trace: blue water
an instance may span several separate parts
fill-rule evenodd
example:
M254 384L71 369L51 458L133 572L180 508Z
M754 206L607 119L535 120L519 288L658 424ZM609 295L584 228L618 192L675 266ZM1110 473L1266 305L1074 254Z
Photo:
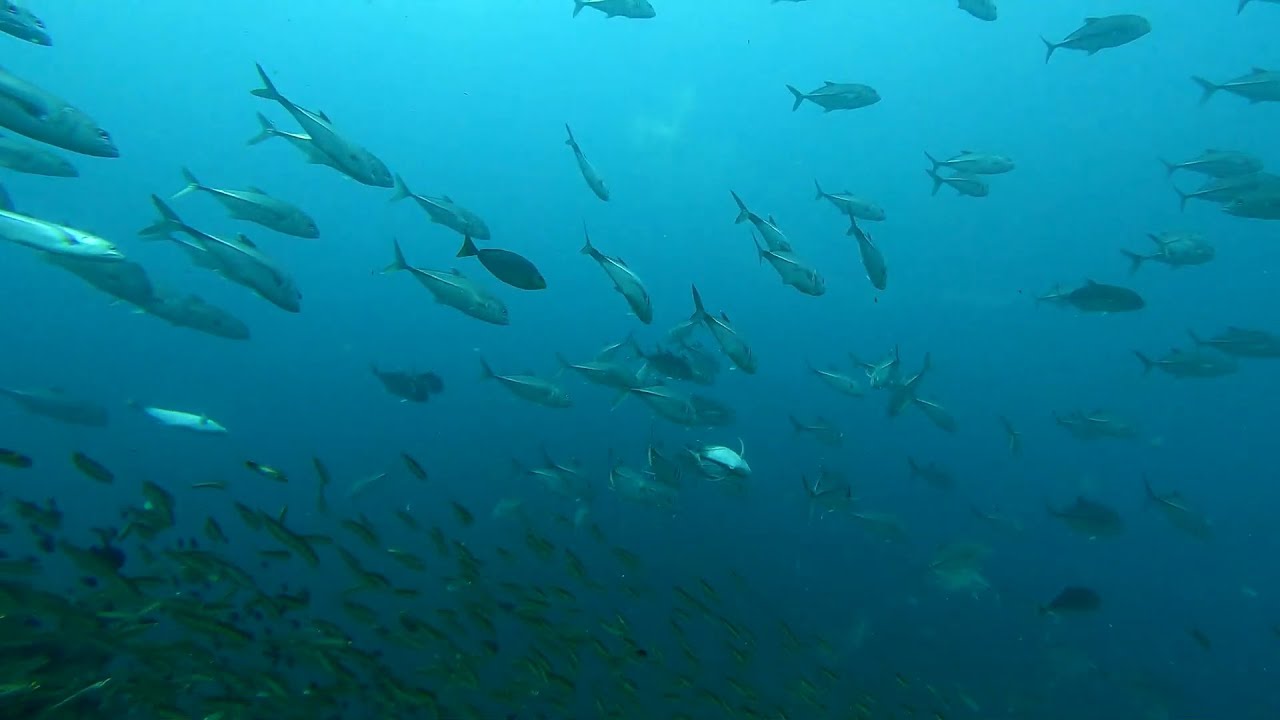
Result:
M310 457L322 456L342 486L377 471L390 475L348 507L332 492L338 513L366 512L397 545L427 541L403 532L389 511L409 504L428 523L450 523L449 499L465 502L480 518L466 540L479 548L522 545L523 524L488 512L502 498L519 497L541 531L595 563L601 583L620 583L606 547L552 519L573 509L511 473L511 457L533 463L544 444L556 458L578 457L600 491L591 516L612 542L642 556L651 596L579 593L600 614L623 608L645 642L672 654L666 586L707 577L761 642L755 668L740 675L797 717L837 717L863 691L885 700L876 717L940 710L925 684L950 697L946 718L1273 718L1280 709L1277 503L1273 440L1280 381L1269 361L1244 362L1238 375L1204 381L1144 375L1131 350L1155 353L1230 325L1279 330L1276 229L1193 201L1183 213L1157 158L1182 159L1217 146L1280 162L1275 107L1221 94L1202 107L1191 74L1224 80L1273 62L1280 7L1255 1L1237 17L1234 2L1002 2L999 22L981 23L945 2L665 0L652 21L607 20L589 9L571 21L569 1L224 2L198 4L42 2L35 8L55 37L52 49L5 39L0 65L86 110L115 136L120 159L73 158L83 176L73 180L5 174L19 210L111 238L161 286L197 293L247 321L254 337L243 344L198 334L131 311L16 246L0 248L0 385L60 387L113 408L108 430L69 428L0 403L0 443L36 458L33 472L0 472L5 497L58 498L74 541L87 543L150 478L178 496L180 535L198 535L206 514L219 516L248 564L270 541L239 527L225 499L186 489L193 482L228 478L234 498L268 510L291 504L291 524L325 533L333 522L314 515ZM712 311L725 310L760 358L757 376L727 370L708 393L738 409L735 426L693 431L662 422L635 400L610 411L610 393L563 375L576 406L560 411L525 404L480 378L477 349L501 372L556 373L555 352L582 360L632 331L649 344L690 315L695 281ZM449 196L486 217L498 245L535 261L551 287L529 294L498 285L474 260L454 259L459 237L390 195L310 164L280 139L249 147L257 111L295 131L279 106L250 96L258 61L295 103L326 112L340 130L378 155L418 193ZM322 230L314 242L235 222L207 196L175 202L186 220L213 233L245 232L298 279L304 311L292 316L193 265L174 247L135 236L154 216L147 196L180 190L182 165L214 187L259 186L308 210ZM639 467L651 437L674 449L697 441L745 447L754 473L742 497L694 482L671 510L636 507L607 492L608 453ZM840 398L807 373L804 362L844 364L848 352L877 359L896 344L910 373L929 351L935 366L922 391L958 416L959 433L942 434L917 411L889 421L880 395ZM396 237L414 266L460 269L507 300L512 325L492 327L438 305L407 275L379 275ZM825 297L803 297L758 263L728 191L780 223L800 253L828 278ZM840 516L811 517L798 483L825 466L852 481L861 510L899 515L912 542L888 545ZM1019 164L982 199L930 194L925 158L967 148L1009 155ZM890 266L886 292L869 286L841 215L812 198L812 181L877 200L889 220L869 225ZM1060 40L1088 14L1142 13L1154 27L1147 38L1094 56L1060 49L1046 66L1039 35ZM966 538L990 543L987 594L947 593L930 584L922 568L938 545ZM1089 279L1132 285L1148 302L1141 313L1094 317L1033 302L1052 285ZM1202 231L1219 249L1212 264L1177 271L1150 264L1130 279L1120 248L1147 251L1147 232ZM580 248L584 221L601 251L622 257L647 283L657 319L642 327ZM1129 527L1121 538L1086 540L1044 513L1084 492L1121 510ZM1145 432L1139 443L1080 443L1054 424L1053 414L1100 407L1135 419ZM1163 491L1179 490L1214 520L1215 540L1196 544L1143 504L1142 474ZM870 83L884 99L871 108L825 115L811 103L792 113L786 83L809 89L827 81ZM369 363L439 372L447 390L426 405L400 404L368 372ZM230 428L229 437L205 438L170 432L125 409L128 400L204 413ZM1035 611L1067 584L1091 585L1105 600L1100 613L1055 621ZM794 677L822 664L839 672L826 716L788 696ZM562 140L566 121L613 191L608 204L591 196ZM847 435L839 450L792 433L786 415L831 418ZM738 672L719 644L708 639L698 683L732 697L722 678ZM106 463L121 479L112 487L91 485L61 461L76 449ZM647 717L672 717L664 671L640 669ZM907 477L907 456L949 467L958 486L946 493ZM778 647L778 619L834 648L789 654ZM1022 534L998 535L970 515L969 506L999 509L1025 526ZM997 420L1005 415L1024 432L1025 456L1010 458ZM282 468L295 479L279 486L245 473L247 458ZM295 580L321 595L343 589L297 564ZM403 472L399 452L418 456L433 478L423 486ZM1093 667L1056 678L1054 658L1070 654ZM568 585L562 565L519 578ZM708 719L721 711L689 699L683 710ZM1213 639L1207 653L1186 634L1194 626ZM982 710L954 700L960 687Z

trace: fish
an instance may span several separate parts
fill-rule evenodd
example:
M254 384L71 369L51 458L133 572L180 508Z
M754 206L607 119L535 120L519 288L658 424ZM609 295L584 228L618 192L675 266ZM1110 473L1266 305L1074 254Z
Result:
M1151 24L1145 17L1132 14L1121 14L1111 16L1086 18L1083 25L1060 42L1055 43L1041 37L1046 48L1045 63L1047 64L1057 49L1061 48L1085 51L1091 56L1104 49L1116 48L1135 41L1151 32Z
M1091 440L1099 438L1132 439L1138 437L1140 433L1138 427L1131 422L1106 411L1098 409L1091 412L1074 411L1064 416L1055 416L1055 422L1079 440Z
M90 427L106 427L109 423L109 411L101 405L74 397L61 388L41 388L21 389L0 387L0 397L7 397L19 405L28 413L50 418L66 424Z
M68 255L43 253L41 259L74 275L95 289L123 302L145 310L158 299L157 291L145 269L138 263L125 259L108 262L103 262L92 257L84 258Z
M0 31L36 45L48 47L54 44L44 22L28 9L20 6L10 0L0 0Z
M644 324L651 324L653 317L652 301L643 282L626 264L621 258L607 256L595 248L584 223L584 245L580 252L592 258L598 264L613 283L616 291L621 294L634 315Z
M1174 348L1161 358L1153 359L1135 349L1134 354L1142 364L1145 375L1154 369L1158 369L1176 378L1212 378L1235 374L1239 368L1238 364L1231 356L1208 349L1198 347L1188 350Z
M1258 358L1280 358L1280 335L1267 331L1229 326L1225 331L1208 338L1201 338L1193 331L1187 331L1195 346L1211 347L1223 353L1237 357Z
M1222 83L1216 83L1199 76L1193 76L1192 80L1202 89L1200 104L1205 104L1221 90L1246 99L1252 104L1263 102L1280 102L1280 72L1253 66L1250 72Z
M395 259L382 273L409 271L417 281L430 292L438 303L448 306L476 319L495 325L508 325L510 321L508 309L501 299L484 289L455 270L448 272L421 269L409 265L398 242L393 240Z
M125 256L115 244L104 238L81 230L21 214L11 210L0 209L0 239L46 253L102 262L114 262L124 260Z
M79 171L71 162L53 152L31 143L17 140L0 134L0 166L21 173L54 177L79 177Z
M995 0L958 0L958 7L977 19L990 22L998 20L998 9Z
M743 479L750 476L752 471L745 458L745 446L740 439L740 449L735 451L725 446L717 445L706 445L691 447L686 449L694 461L700 473L709 480L720 481L731 478Z
M1193 192L1185 192L1175 186L1174 190L1179 195L1180 209L1184 210L1189 199L1197 199L1222 204L1226 204L1239 199L1255 195L1280 193L1280 177L1267 172L1258 172L1252 174L1210 178L1203 186Z
M760 234L769 250L776 252L792 252L792 246L784 233L780 230L772 217L765 219L750 210L742 199L735 191L731 191L731 195L739 208L739 212L735 220L735 225L749 220Z
M260 129L259 133L249 139L246 144L251 145L256 145L275 137L283 138L302 153L309 164L316 164L325 165L341 172L342 168L331 158L316 146L310 137L304 133L295 133L279 130L263 113L257 113Z
M203 434L213 434L220 435L227 434L228 430L222 425L206 415L142 405L132 400L127 404L163 426Z
M325 114L308 110L293 103L280 93L260 64L255 64L263 87L250 91L254 96L279 103L297 121L316 149L324 153L332 161L331 166L359 182L370 186L390 188L394 185L392 174L385 164L368 150L339 134Z
M1221 178L1258 173L1263 170L1263 162L1255 156L1243 152L1227 150L1207 149L1194 158L1179 162L1171 162L1163 159L1159 160L1166 167L1167 174L1170 178L1179 170L1193 172L1213 178Z
M273 481L283 483L287 483L288 479L285 473L276 468L250 460L244 462L244 466L252 472L260 476Z
M260 297L286 312L297 313L301 311L301 293L292 277L263 253L245 235L239 235L236 240L220 238L201 231L186 223L158 196L152 194L151 199L160 216L158 220L140 231L141 236L151 238L165 238L175 242L190 254L196 264L216 272L225 278L252 291ZM176 240L169 233L183 233L190 238L190 242Z
M602 201L609 201L610 193L599 173L584 154L576 140L570 127L567 123L565 126L568 136L566 143L572 150L577 164L583 178L594 194ZM583 4L579 4L575 11L581 8Z
M656 17L656 11L649 0L574 0L575 4L572 17L576 17L585 8L592 8L605 14L607 18L620 17L635 19L651 19Z
M1082 614L1095 612L1100 609L1101 599L1097 592L1088 587L1078 586L1067 586L1045 605L1039 608L1040 615L1047 615Z
M34 464L32 459L28 456L20 452L5 448L0 448L0 465L4 465L12 468L23 469L31 468Z
M949 433L954 433L958 431L958 424L948 410L936 402L916 397L912 397L913 404L924 413L927 418L937 427Z
M1113 537L1124 533L1125 525L1120 515L1113 509L1099 502L1079 496L1071 505L1056 509L1046 504L1047 510L1051 516L1060 519L1072 530L1091 538L1102 537Z
M793 112L799 109L805 100L812 102L822 108L825 114L837 110L848 110L864 108L880 102L882 96L872 87L864 84L852 83L837 83L826 80L822 86L806 93L790 85L785 86L794 97Z
M547 285L546 281L534 264L519 254L503 249L487 248L481 249L476 247L470 236L465 236L463 245L457 253L457 257L476 257L486 269L497 279L506 284L518 289L535 291L545 289Z
M97 121L65 100L0 68L0 126L37 141L89 156L104 158L118 158L120 153L109 132L101 128Z
M931 486L941 489L951 489L954 485L954 477L943 467L934 462L924 465L919 464L914 458L908 457L909 478L913 479L917 478L922 479Z
M931 195L936 195L943 185L947 185L956 191L959 195L971 197L988 197L990 190L989 185L976 175L960 174L949 176L940 175L935 169L927 169L926 173L933 181Z
M370 370L374 375L381 382L388 393L401 399L402 402L411 402L420 403L427 402L431 396L442 392L444 388L443 380L436 374L432 372L421 373L404 371L381 370L376 365L370 364Z
M1011 455L1019 458L1022 454L1022 433L1016 429L1008 418L1002 416L998 419L1006 435L1006 444Z
M977 152L969 150L963 150L956 155L945 160L939 160L927 152L925 154L935 172L944 168L960 175L988 175L1009 173L1016 169L1016 164L1011 158L997 154Z
M865 389L856 379L832 369L822 370L808 363L808 369L826 384L842 394L852 397L861 397L865 395Z
M1225 204L1222 209L1224 213L1238 217L1267 220L1280 220L1280 190L1276 189L1249 193L1236 198Z
M1237 12L1238 15L1242 13L1243 9L1254 0L1239 0ZM1259 2L1275 4L1280 4L1280 0L1258 0ZM1280 626L1276 627L1280 628Z
M821 416L808 423L802 422L793 415L788 416L794 431L798 434L809 434L823 444L832 447L839 447L843 445L844 433Z
M1087 279L1084 285L1066 293L1057 287L1048 293L1037 298L1037 302L1050 302L1072 306L1083 312L1104 314L1137 311L1145 308L1145 301L1133 290L1118 286L1098 283Z
M1153 489L1145 473L1142 478L1147 503L1156 507L1175 528L1198 540L1205 541L1211 540L1213 536L1213 525L1204 515L1192 508L1181 494L1176 492L1160 494Z
M418 480L424 482L428 481L428 473L418 460L405 452L401 452L401 456L402 460L413 476Z
M568 408L572 406L572 400L566 390L557 384L530 374L516 375L500 375L494 372L486 360L481 355L480 360L482 371L482 379L496 380L515 396L533 403L554 408Z
M759 259L768 261L778 274L784 284L792 287L804 294L817 297L825 294L826 289L825 280L819 272L790 252L768 250L762 246L753 232L752 239L756 246Z
M901 366L899 349L896 345L887 356L878 362L870 363L861 361L854 354L850 353L849 358L854 365L863 368L869 382L870 388L879 389L891 387L900 380Z
M848 234L854 236L857 242L862 263L868 279L877 290L884 291L887 286L887 266L883 255L877 246L875 246L870 235L864 232L857 224L855 219L850 217L851 223Z
M320 238L320 232L314 220L301 209L287 202L273 197L261 189L253 187L243 190L232 190L215 188L201 184L191 171L184 167L181 172L188 185L171 198L175 200L195 192L203 192L211 196L226 208L233 218L255 223L284 234L306 239Z
M146 313L164 320L172 325L189 328L210 335L226 339L241 341L251 339L251 332L248 326L236 316L225 310L210 303L197 295L158 294L141 307Z
M820 200L826 199L841 212L853 218L876 222L884 221L887 217L883 208L873 202L857 196L847 190L842 193L827 193L815 178L814 184L816 192L815 199Z
M717 318L706 311L697 288L693 285L692 293L695 309L691 319L699 321L708 329L719 345L721 349L730 359L738 369L748 374L753 374L759 369L755 355L743 339L731 325L728 316L723 313Z
M1130 274L1136 273L1146 261L1154 261L1172 267L1192 266L1206 264L1214 259L1216 252L1214 247L1199 233L1164 233L1147 235L1156 245L1156 249L1152 254L1146 255L1122 249L1122 254L1130 260Z
M448 196L435 197L419 195L411 191L401 176L397 174L394 178L395 193L390 201L395 202L410 198L426 213L432 222L451 229L460 234L481 240L491 240L491 232L485 220L478 214L458 204Z
M75 451L71 457L72 465L88 478L100 483L109 484L114 482L115 476L106 466L80 451Z

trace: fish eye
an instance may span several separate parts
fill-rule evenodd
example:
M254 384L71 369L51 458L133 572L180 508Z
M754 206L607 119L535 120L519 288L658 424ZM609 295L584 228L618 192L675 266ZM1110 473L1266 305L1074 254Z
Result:
M110 140L110 136L108 132L102 129L97 129L97 136L101 139L106 140Z

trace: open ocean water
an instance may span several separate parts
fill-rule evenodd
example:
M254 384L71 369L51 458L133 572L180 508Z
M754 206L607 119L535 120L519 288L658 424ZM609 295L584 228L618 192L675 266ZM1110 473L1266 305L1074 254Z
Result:
M1273 720L1280 715L1280 475L1275 458L1280 388L1280 178L1267 172L1280 160L1280 4L1272 0L859 0L227 0L212 2L25 0L0 8L0 293L0 718L623 720Z

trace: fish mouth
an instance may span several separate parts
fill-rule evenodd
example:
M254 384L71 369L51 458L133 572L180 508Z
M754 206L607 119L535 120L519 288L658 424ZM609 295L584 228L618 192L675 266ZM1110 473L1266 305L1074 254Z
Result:
M120 158L120 150L113 144L96 147L94 151L90 153L92 156L107 158Z

